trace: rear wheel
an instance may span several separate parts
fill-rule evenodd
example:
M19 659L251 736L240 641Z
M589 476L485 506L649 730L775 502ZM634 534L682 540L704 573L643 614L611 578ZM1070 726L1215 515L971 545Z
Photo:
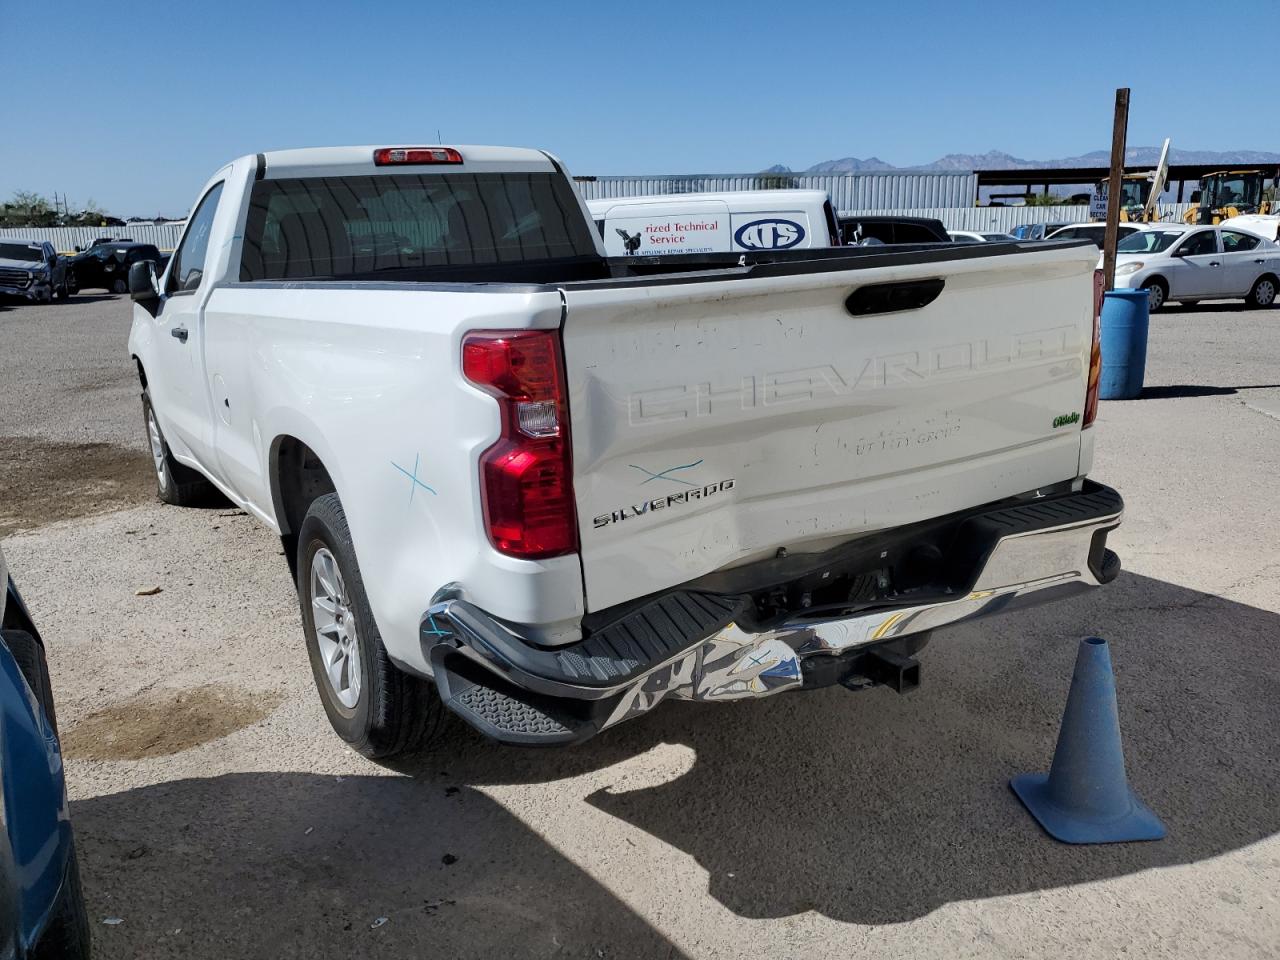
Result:
M122 294L128 291L125 279L118 277L112 282L112 292L116 294Z
M1276 278L1269 276L1263 276L1256 281L1248 297L1248 303L1252 306L1258 308L1266 308L1272 306L1275 302L1277 291Z
M1156 278L1145 282L1142 287L1148 292L1149 306L1149 313L1155 313L1164 307L1168 298L1168 288L1163 280Z
M400 671L389 659L368 603L343 509L337 494L326 494L312 502L300 527L298 541L297 584L308 653L320 698L335 732L355 749L372 759L389 757L423 747L436 731L444 707L429 683Z
M170 451L159 426L149 395L149 391L144 391L142 398L145 427L154 470L157 478L157 494L160 501L179 506L191 506L206 502L216 496L216 488L204 477L196 471L177 462Z

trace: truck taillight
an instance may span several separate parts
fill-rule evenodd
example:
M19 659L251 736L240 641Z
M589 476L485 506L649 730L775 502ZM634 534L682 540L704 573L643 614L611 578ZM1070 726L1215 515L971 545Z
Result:
M559 331L478 331L463 338L462 371L468 380L498 400L502 426L499 439L482 454L478 466L485 521L491 543L501 553L524 559L548 558L577 551L578 537L564 374Z
M1093 296L1093 317L1092 340L1082 429L1091 426L1097 415L1099 395L1099 387L1101 368L1100 318L1104 297L1104 284L1103 271L1099 269L1094 271Z
M398 165L463 164L463 158L456 149L447 147L396 147L392 148L379 148L374 150L374 161L377 166Z

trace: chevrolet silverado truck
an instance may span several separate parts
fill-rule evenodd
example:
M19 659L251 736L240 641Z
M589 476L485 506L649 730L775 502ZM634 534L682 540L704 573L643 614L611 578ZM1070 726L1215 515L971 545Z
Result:
M935 244L610 258L560 162L540 151L510 147L364 147L293 150L245 156L218 170L199 195L181 241L162 276L146 261L130 269L134 314L130 340L160 499L182 506L219 491L280 535L296 582L308 654L323 705L338 735L368 756L387 756L424 743L447 708L496 741L531 745L573 744L670 700L730 701L839 684L907 689L919 682L915 654L934 629L1097 587L1115 578L1120 560L1104 544L1124 509L1118 493L1086 478L1093 459L1099 365L1096 250L1091 243Z

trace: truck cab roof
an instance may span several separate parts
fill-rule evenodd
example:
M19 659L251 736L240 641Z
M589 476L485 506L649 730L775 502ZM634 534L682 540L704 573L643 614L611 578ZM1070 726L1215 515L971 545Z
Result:
M258 163L263 176L268 179L296 177L336 176L360 173L371 175L402 173L496 172L555 171L557 164L547 153L536 149L497 146L461 145L446 147L423 145L421 149L452 150L461 156L461 162L412 163L379 165L375 163L375 151L389 149L415 149L415 145L395 144L302 148L266 152L247 158Z

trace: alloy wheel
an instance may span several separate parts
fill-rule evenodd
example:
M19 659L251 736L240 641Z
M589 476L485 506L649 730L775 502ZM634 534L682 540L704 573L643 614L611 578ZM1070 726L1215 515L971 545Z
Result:
M362 673L357 625L341 572L334 556L328 548L321 546L312 559L310 583L310 599L313 615L315 638L329 687L340 704L348 710L354 709L360 698L362 682Z
M168 484L168 475L165 465L165 449L164 442L157 423L153 409L148 404L146 417L149 443L153 459L153 463L161 490L165 489Z

